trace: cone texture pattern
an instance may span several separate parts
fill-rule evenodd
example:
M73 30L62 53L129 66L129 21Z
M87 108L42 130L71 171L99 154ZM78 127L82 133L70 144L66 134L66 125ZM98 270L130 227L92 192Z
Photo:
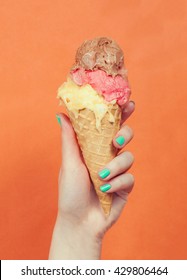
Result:
M93 184L101 205L106 216L110 215L110 211L112 202L112 194L104 193L100 191L100 186L105 183L99 179L98 175L98 171L104 167L108 162L116 156L117 150L113 145L112 141L120 126L121 116L121 110L117 104L111 106L110 111L114 117L115 121L114 123L109 122L109 115L107 112L101 122L101 131L98 131L96 127L96 119L94 114L91 110L87 109L80 110L77 118L73 113L69 111L68 113L74 129L76 133L79 144L80 147Z

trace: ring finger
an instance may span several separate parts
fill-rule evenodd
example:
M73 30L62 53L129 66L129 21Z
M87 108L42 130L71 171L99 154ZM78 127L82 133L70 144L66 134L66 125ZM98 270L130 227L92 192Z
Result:
M111 161L101 170L99 172L99 178L105 181L107 181L116 176L126 171L130 168L133 163L134 159L133 154L127 151L122 153L117 156Z

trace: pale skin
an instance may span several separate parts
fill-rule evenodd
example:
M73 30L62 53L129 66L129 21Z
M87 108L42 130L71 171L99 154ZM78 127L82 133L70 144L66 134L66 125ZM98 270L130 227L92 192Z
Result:
M86 167L83 160L73 129L67 116L63 114L57 114L60 118L61 122L62 152L62 162L59 177L59 188L58 213L54 229L50 248L49 259L83 260L90 259L100 259L102 240L106 231L117 221L127 201L127 198L134 185L134 176L128 171L135 159L131 153L126 151L119 154L104 167L110 170L110 175L103 180L103 185L107 183L112 186L106 193L113 193L113 201L110 214L107 218L103 212L96 195ZM133 138L133 132L131 128L125 124L120 129L113 140L113 145L120 150ZM134 102L129 102L123 109L122 120L121 125L125 122L135 109ZM124 136L125 140L124 144L120 146L116 141L117 136Z

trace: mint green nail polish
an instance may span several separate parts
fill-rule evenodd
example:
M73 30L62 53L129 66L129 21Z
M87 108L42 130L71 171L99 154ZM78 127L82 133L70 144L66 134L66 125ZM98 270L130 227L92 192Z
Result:
M61 120L59 116L57 114L56 116L57 120L60 126L61 126Z
M121 146L125 143L125 138L123 136L119 136L116 138L116 142Z
M99 176L103 179L107 177L109 174L110 176L110 170L108 169L103 169L103 170L99 172Z
M103 193L104 192L108 191L111 187L111 185L110 184L106 184L102 186L101 185L100 189Z

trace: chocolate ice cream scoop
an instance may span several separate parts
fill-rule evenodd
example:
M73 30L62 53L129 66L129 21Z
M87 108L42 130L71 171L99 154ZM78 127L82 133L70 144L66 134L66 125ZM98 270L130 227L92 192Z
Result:
M124 57L123 52L116 42L109 38L105 37L99 37L92 40L86 40L78 49L76 55L76 63L73 65L72 70L83 67L86 70L95 70L99 69L104 70L108 75L117 76L115 75L120 75L124 77L126 76L126 71L124 67Z

